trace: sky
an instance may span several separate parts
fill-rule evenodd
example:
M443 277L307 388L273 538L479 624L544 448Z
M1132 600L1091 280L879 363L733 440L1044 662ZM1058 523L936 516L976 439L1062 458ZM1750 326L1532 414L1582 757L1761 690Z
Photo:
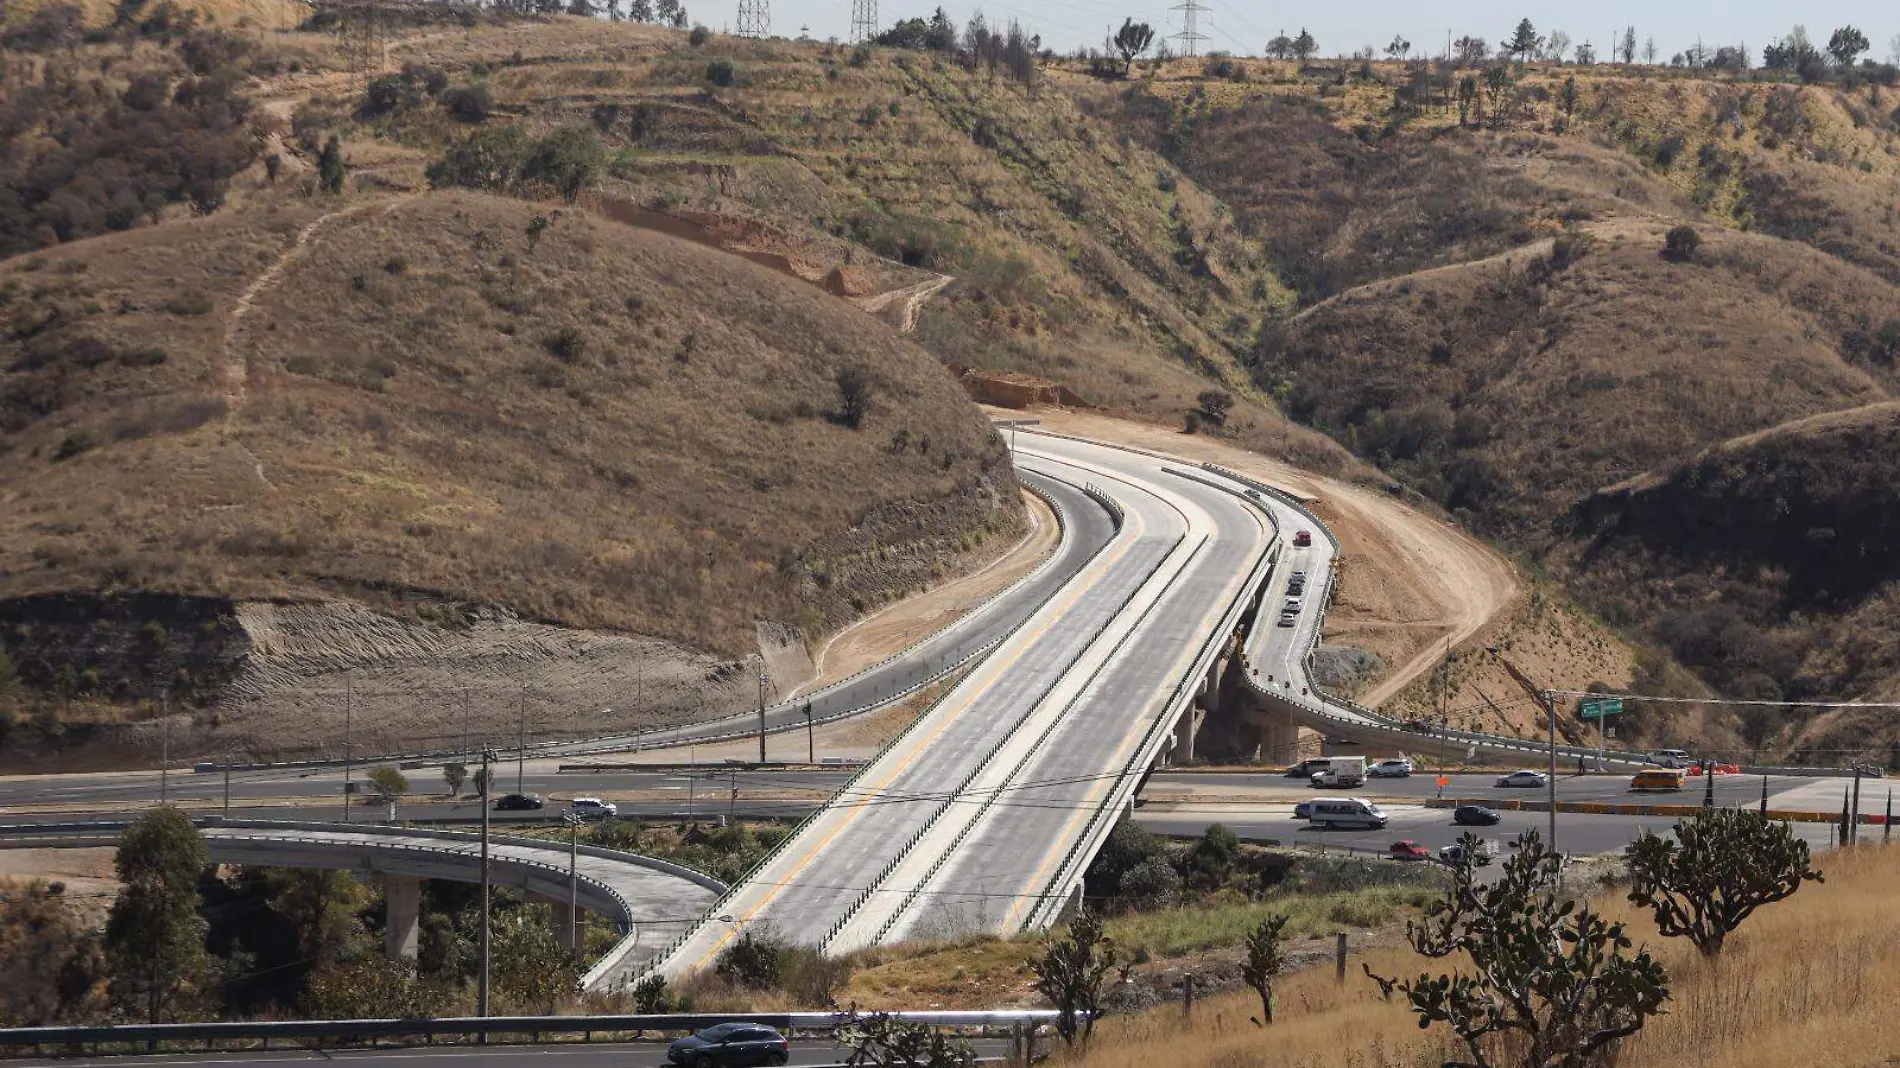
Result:
M1480 36L1495 45L1528 16L1541 34L1560 28L1575 42L1589 40L1604 57L1610 36L1636 25L1639 41L1653 34L1662 61L1702 40L1711 50L1719 44L1746 43L1757 65L1762 46L1801 22L1817 45L1824 45L1834 27L1852 23L1873 42L1872 57L1888 60L1893 36L1900 33L1900 4L1893 0L1833 0L1795 5L1782 0L1670 0L1559 3L1552 0L1470 0L1428 6L1413 0L1361 0L1355 3L1301 5L1244 0L1199 0L1207 9L1198 19L1207 40L1200 49L1259 55L1266 39L1282 29L1295 36L1303 26L1316 37L1322 55L1347 54L1369 45L1382 50L1396 33L1433 54L1443 51L1446 34ZM1048 46L1067 53L1079 45L1100 46L1106 31L1128 17L1154 25L1160 34L1179 33L1182 14L1169 8L1181 0L950 0L941 6L960 24L979 7L992 25L1015 18ZM814 38L849 37L852 0L771 0L772 33L795 38L803 25ZM686 0L693 19L713 27L729 27L736 21L736 0ZM902 18L930 15L937 0L875 0L882 27Z

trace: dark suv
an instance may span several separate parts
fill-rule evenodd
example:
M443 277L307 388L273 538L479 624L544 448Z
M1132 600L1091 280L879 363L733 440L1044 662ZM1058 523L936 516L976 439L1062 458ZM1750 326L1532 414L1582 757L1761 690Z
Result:
M716 1025L672 1042L668 1049L668 1063L695 1068L711 1068L728 1066L785 1065L789 1058L789 1043L779 1032L763 1025L741 1022L729 1022Z
M1328 758L1313 758L1301 762L1287 769L1284 776L1289 778L1308 779L1314 772L1327 770L1330 766Z

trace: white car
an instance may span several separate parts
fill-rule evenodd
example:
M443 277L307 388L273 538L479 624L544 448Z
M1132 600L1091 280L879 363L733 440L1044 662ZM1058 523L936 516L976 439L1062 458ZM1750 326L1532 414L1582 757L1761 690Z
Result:
M1520 770L1501 777L1496 780L1495 786L1499 788L1537 788L1546 786L1549 780L1545 773L1531 770Z
M584 819L602 819L617 816L617 808L615 804L590 797L576 797L570 803L568 813Z
M1381 761L1372 765L1368 770L1368 774L1372 777L1393 777L1402 778L1412 776L1414 769L1414 765L1410 760L1402 758L1394 758Z
M1292 613L1282 613L1279 617L1277 626L1284 628L1291 628L1296 625L1297 617Z

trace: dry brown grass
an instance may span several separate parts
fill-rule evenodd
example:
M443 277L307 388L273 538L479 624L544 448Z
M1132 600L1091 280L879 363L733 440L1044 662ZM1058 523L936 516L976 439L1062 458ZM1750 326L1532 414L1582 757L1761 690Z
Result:
M1021 513L997 439L935 362L862 314L804 285L728 256L571 212L562 214L530 253L525 228L548 207L471 195L435 195L333 218L256 302L232 354L249 376L239 392L220 347L236 292L288 247L290 234L321 210L304 202L116 236L4 265L15 327L58 306L64 318L40 337L56 359L11 362L10 396L48 401L9 429L0 595L77 590L146 590L242 599L355 597L398 605L406 594L512 605L524 615L576 625L623 628L729 654L752 647L754 619L777 619L814 635L931 579L994 532L1013 536ZM877 400L863 430L836 425L834 371L850 363L871 369Z
M1871 847L1824 859L1827 882L1805 887L1795 898L1760 910L1730 941L1721 961L1709 966L1681 940L1661 940L1639 919L1635 936L1667 963L1673 996L1664 1015L1622 1046L1619 1068L1669 1068L1701 1062L1751 1068L1803 1068L1818 1063L1857 1068L1889 1064L1900 1039L1891 1006L1900 994L1900 937L1889 922L1891 887L1900 873L1900 851ZM1336 985L1329 970L1301 972L1283 981L1272 1030L1263 1031L1247 1021L1260 1010L1251 993L1209 999L1185 1022L1177 1005L1103 1023L1091 1048L1058 1059L1077 1068L1138 1068L1159 1064L1232 1068L1379 1068L1436 1063L1444 1034L1419 1031L1415 1017L1397 1004L1385 1004L1353 960L1345 985ZM1363 962L1382 974L1412 974L1426 963L1407 951L1372 955ZM1613 898L1603 906L1625 912L1628 906Z

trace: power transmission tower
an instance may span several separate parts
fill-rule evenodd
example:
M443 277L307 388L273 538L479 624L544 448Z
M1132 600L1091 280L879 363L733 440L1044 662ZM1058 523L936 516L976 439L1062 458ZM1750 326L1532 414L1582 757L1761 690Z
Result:
M764 38L770 36L769 0L739 0L737 26L737 35L746 38Z
M373 71L381 71L383 64L383 38L385 31L385 19L378 0L348 0L340 6L339 33L347 70L354 74L368 75Z
M852 13L851 38L854 43L866 43L874 39L879 32L876 0L853 0Z
M1180 41L1182 53L1191 58L1198 55L1199 43L1210 39L1198 30L1199 14L1212 10L1196 0L1185 0L1171 9L1183 12L1183 28L1181 32L1172 35L1170 39Z

